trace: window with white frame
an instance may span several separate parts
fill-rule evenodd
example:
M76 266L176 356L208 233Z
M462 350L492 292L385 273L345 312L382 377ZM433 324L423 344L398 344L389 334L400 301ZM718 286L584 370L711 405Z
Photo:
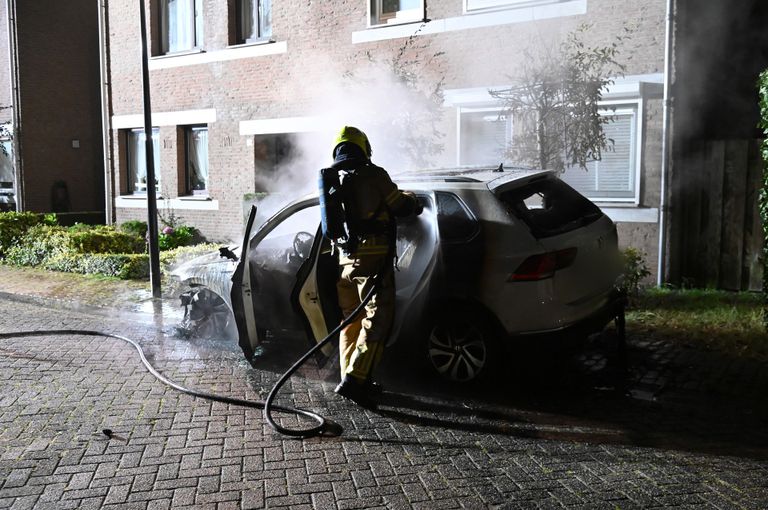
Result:
M464 2L465 12L471 12L478 11L502 9L520 7L530 7L538 5L556 3L564 0L465 0Z
M272 15L271 0L237 0L237 42L241 44L255 42L267 39L272 35Z
M128 187L128 192L135 194L145 194L148 188L147 181L146 138L145 133L143 129L135 129L128 132L127 137L127 150L126 154ZM160 187L159 128L153 128L152 132L153 150L153 157L155 177L155 184L154 188L157 193Z
M612 141L610 148L602 151L601 160L588 163L586 171L578 166L567 168L560 177L566 182L586 196L597 201L635 201L637 194L637 142L638 138L637 105L622 105L613 110L603 110L601 114L610 116L610 121L602 126L606 137Z
M165 54L191 50L202 46L203 36L203 20L202 9L203 0L160 0L161 44L161 52Z
M207 126L192 126L185 129L186 147L186 188L188 194L208 194L208 130Z
M417 21L421 21L425 19L424 0L369 0L369 25L372 26L405 23Z
M587 170L577 167L570 167L560 176L563 180L594 201L618 201L631 202L636 201L638 189L638 142L639 138L638 103L622 104L603 108L601 114L610 116L610 121L603 126L606 137L614 141L610 149L603 151L601 160L588 163ZM459 129L458 162L461 166L512 164L505 156L511 142L514 127L512 119L504 115L502 109L498 107L486 108L459 108Z
M0 138L0 165L0 189L13 189L14 185L14 166L12 140Z

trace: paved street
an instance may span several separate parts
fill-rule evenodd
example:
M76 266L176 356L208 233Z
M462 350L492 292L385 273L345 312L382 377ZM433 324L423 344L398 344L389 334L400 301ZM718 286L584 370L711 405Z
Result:
M305 367L281 394L280 402L317 410L343 427L343 435L302 440L279 437L263 421L260 411L189 397L161 384L144 369L133 347L119 340L90 336L3 339L0 345L0 508L481 508L768 508L768 411L765 396L768 385L768 370L762 365L718 358L709 353L671 346L662 339L630 338L629 373L622 373L612 362L610 346L593 344L582 359L555 364L527 359L511 365L507 373L482 388L459 389L433 384L414 372L413 363L390 352L382 379L386 389L379 411L364 411L334 395L334 365ZM170 379L194 388L248 399L263 399L289 356L267 356L257 370L244 362L236 347L173 337L173 322L105 308L99 311L43 306L45 300L12 300L0 296L0 332L67 328L101 330L131 337L141 343L154 365ZM285 417L283 424L296 424L295 418Z

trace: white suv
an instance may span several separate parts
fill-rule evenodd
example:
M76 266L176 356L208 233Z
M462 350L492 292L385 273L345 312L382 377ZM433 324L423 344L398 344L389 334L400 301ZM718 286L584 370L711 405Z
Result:
M397 259L395 271L397 294L396 317L389 343L406 341L416 345L426 364L451 381L470 381L491 370L503 347L562 333L576 341L602 329L609 321L623 314L623 300L614 285L620 270L616 228L612 221L589 201L550 172L473 170L460 169L396 176L399 187L415 192L425 206L422 215L399 222L397 234ZM268 220L252 236L255 208L251 214L238 262L212 258L195 260L176 273L193 287L183 300L192 305L191 317L196 328L233 329L247 358L255 362L264 342L278 344L290 337L303 337L311 343L319 341L342 320L336 298L337 265L319 231L319 209L317 196L292 202Z

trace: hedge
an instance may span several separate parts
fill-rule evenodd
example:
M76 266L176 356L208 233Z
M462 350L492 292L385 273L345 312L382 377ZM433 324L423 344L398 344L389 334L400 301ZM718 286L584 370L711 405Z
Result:
M148 255L142 253L144 244L140 238L118 231L110 227L100 226L87 229L82 227L68 228L44 225L37 225L28 229L24 235L6 253L5 262L13 265L42 267L50 270L88 274L98 274L125 279L147 278L149 271ZM114 249L119 253L103 253Z
M43 214L27 212L6 212L0 214L0 258L3 258L9 249L15 245L26 233L32 227L38 225L55 225L57 220L55 214Z
M87 274L97 274L125 279L146 279L149 275L149 262L146 250L146 223L139 221L126 222L119 227L76 224L70 227L57 226L55 216L31 213L0 213L0 261L11 265L40 267L51 270ZM181 259L215 250L215 246L204 244L192 245L203 240L194 227L180 225L174 228L165 227L158 237L161 250L161 263L165 271Z
M133 234L119 231L111 227L103 226L99 226L84 230L69 231L69 242L71 247L80 253L143 253L145 250L145 242L143 238Z

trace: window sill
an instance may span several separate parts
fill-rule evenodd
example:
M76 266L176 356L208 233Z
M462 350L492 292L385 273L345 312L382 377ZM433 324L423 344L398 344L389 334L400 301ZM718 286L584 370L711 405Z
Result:
M204 210L215 211L219 210L219 204L218 200L214 200L207 196L200 196L200 198L192 196L186 196L177 198L169 199L157 198L158 204L158 208L168 208L178 210ZM120 208L129 209L146 208L146 196L138 195L123 195L115 198L115 208Z
M204 51L155 57L149 61L149 70L158 70L185 66L202 65L217 62L222 62L246 58L252 58L287 53L287 41L278 42L270 40L265 42L258 42L232 46L217 51Z
M186 195L178 197L178 200L185 201L210 201L212 200L209 195L205 195L199 194L201 195Z
M408 25L427 23L431 21L430 19L426 18L415 18L413 19L404 19L406 20L388 22L374 25L369 25L366 29L372 30L383 29L388 27Z
M659 222L659 208L643 207L636 206L632 204L600 203L596 203L600 209L616 223L650 223L654 224Z
M240 43L233 44L227 46L226 50L234 50L244 48L274 44L276 41L270 38L263 38L261 39L257 39Z
M201 48L194 48L194 49L171 52L159 55L152 56L150 60L159 60L171 58L177 58L192 55L197 55L206 52Z

